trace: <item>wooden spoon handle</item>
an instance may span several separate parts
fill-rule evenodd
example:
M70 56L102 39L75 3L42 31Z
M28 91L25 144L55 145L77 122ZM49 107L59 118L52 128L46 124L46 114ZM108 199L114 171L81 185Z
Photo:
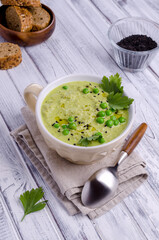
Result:
M135 131L128 140L123 147L122 151L125 151L129 156L131 153L137 145L143 136L147 128L147 124L146 123L142 123Z

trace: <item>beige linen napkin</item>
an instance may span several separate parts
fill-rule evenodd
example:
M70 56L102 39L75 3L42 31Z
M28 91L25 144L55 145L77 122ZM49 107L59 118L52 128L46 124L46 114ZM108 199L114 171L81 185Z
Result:
M108 155L102 160L96 163L89 165L77 165L70 162L66 160L61 157L53 150L48 147L44 141L42 136L39 131L36 122L35 117L26 106L22 110L22 112L26 125L22 126L19 128L11 132L11 134L20 147L24 150L26 154L30 159L32 163L37 169L45 181L46 181L57 197L63 204L71 216L79 212L80 212L84 215L88 215L90 219L95 218L103 214L108 211L136 189L147 177L147 173L145 169L145 165L146 165L139 155L134 152L131 156L127 158L124 163L119 166L119 186L115 196L107 203L103 206L97 209L93 209L93 210L83 206L80 199L80 195L82 187L86 180L97 170L103 167L113 165L122 147L118 147L115 151Z

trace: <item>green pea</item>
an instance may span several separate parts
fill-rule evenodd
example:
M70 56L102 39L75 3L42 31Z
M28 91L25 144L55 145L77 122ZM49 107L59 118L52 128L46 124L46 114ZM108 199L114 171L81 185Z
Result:
M98 142L102 144L105 143L105 139L102 137L101 138L100 137L98 141L100 141Z
M103 124L104 123L104 119L101 117L97 117L96 120L99 124Z
M64 135L68 135L69 134L69 130L67 129L66 129L62 131L63 136Z
M97 116L100 117L104 117L105 116L105 112L103 111L99 111L101 112L98 112Z
M111 110L106 110L106 115L109 116L113 113L112 112Z
M54 126L55 128L59 128L60 124L59 126L59 123L55 123Z
M71 124L70 122L68 126L69 128L70 129L76 130L77 126L76 123L72 122Z
M118 119L120 123L123 123L127 120L123 117L121 117Z
M69 122L73 122L74 121L74 117L69 117L68 120Z
M114 122L114 124L116 127L119 123L119 120L117 118Z
M102 133L98 132L93 135L97 136L102 136Z
M106 109L108 105L106 104L108 103L104 102L100 104L100 106L102 109Z
M114 121L110 120L108 120L107 119L106 124L108 127L112 127L114 125Z
M98 88L94 88L93 91L93 93L97 94L98 92L99 94L99 89Z
M89 89L88 88L84 88L83 91L84 95L85 94L89 93Z
M62 125L62 128L65 129L67 128L67 125Z
M116 117L115 116L111 116L110 119L114 121L116 120Z
M63 89L66 90L68 89L68 86L63 86Z

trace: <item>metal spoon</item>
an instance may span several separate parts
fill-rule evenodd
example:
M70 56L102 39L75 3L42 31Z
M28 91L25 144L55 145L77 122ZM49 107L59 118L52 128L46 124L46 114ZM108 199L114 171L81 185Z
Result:
M147 128L147 124L146 123L142 123L135 131L128 140L125 144L114 166L101 169L94 173L88 180L84 185L81 196L82 204L90 208L96 208L100 207L110 200L112 198L116 191L119 183L117 171L118 167L131 153L137 145L143 136Z

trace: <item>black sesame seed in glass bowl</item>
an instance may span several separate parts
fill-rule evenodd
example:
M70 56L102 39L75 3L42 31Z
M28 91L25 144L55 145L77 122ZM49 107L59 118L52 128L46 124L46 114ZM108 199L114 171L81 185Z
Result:
M159 48L159 25L156 23L147 19L140 18L136 17L130 17L121 19L112 24L108 31L108 37L110 41L113 48L114 55L116 62L122 69L127 70L132 72L136 72L144 70L148 66L155 56Z

